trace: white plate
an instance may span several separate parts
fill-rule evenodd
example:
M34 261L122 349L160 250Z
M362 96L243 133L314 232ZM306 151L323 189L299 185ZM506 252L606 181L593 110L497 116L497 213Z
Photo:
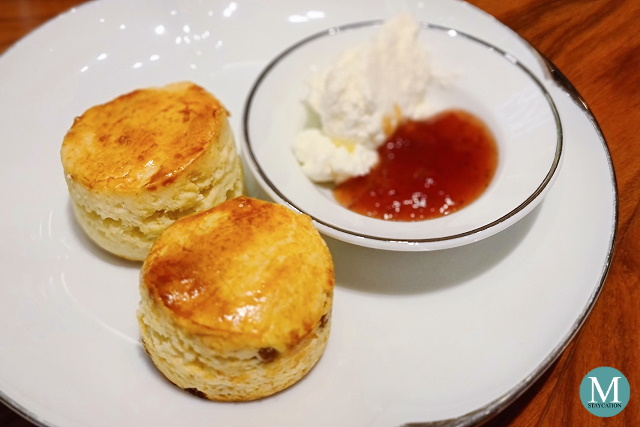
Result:
M316 185L306 177L293 153L292 146L297 134L309 124L308 108L304 104L312 76L332 63L340 53L370 40L379 28L379 21L353 23L339 27L334 27L305 39L288 48L268 65L252 89L243 115L244 149L251 170L267 193L275 200L311 216L319 230L327 235L353 244L387 250L420 251L446 249L472 243L495 234L514 224L537 206L550 189L559 170L562 150L562 127L553 101L539 80L510 54L486 42L452 28L422 23L418 40L428 52L431 64L440 73L446 73L450 80L446 85L432 83L428 91L428 102L433 114L452 109L463 109L482 119L495 137L499 153L498 167L489 187L477 200L453 214L425 221L385 221L355 213L338 204L328 186Z
M291 0L278 3L245 1L217 2L108 0L83 6L54 20L25 38L0 58L1 227L0 254L4 268L0 296L0 398L36 422L57 427L173 425L278 426L389 426L412 422L451 419L468 425L500 410L528 387L555 359L581 325L597 297L609 265L617 217L615 183L608 152L599 129L581 103L552 82L540 58L519 37L491 17L464 3L450 0L388 2ZM512 53L538 75L553 96L565 127L565 159L555 185L535 211L504 232L462 248L424 253L389 253L328 240L336 262L337 282L333 328L326 353L314 370L298 385L272 398L245 404L225 404L202 401L169 385L155 370L141 348L136 322L138 265L110 258L89 244L73 222L58 155L61 139L75 116L94 104L135 88L188 79L205 86L224 101L233 114L232 126L240 136L239 120L249 88L265 63L296 40L334 25L388 17L405 8L423 20L455 27L484 39Z

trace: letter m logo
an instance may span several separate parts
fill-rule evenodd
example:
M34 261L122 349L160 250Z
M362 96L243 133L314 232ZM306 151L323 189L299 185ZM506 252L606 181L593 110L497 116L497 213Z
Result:
M603 403L605 402L611 390L613 386L613 399L611 403L620 403L618 396L618 380L622 377L613 377L607 389L606 393L604 393L600 384L597 377L589 377L591 381L591 387L592 395L591 399L588 403L596 403L595 395L596 390Z

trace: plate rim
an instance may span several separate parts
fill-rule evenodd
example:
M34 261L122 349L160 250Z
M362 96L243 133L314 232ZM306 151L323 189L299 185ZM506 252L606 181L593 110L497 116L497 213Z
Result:
M507 392L481 408L455 418L440 421L419 423L424 426L449 424L462 425L469 425L485 421L498 413L508 406L528 389L537 379L541 377L562 353L587 319L599 296L606 280L613 257L617 233L617 226L619 219L619 201L615 171L608 145L596 118L580 94L562 74L559 69L520 36L500 22L495 20L497 24L530 49L546 64L547 69L554 78L559 86L570 98L572 102L590 121L603 149L609 171L613 201L613 209L608 240L607 254L601 269L600 277L582 311L567 334L547 356L527 377L515 385ZM44 426L54 426L21 404L6 395L4 391L0 389L0 401L8 407L34 424ZM25 38L29 37L40 28L48 25L70 12L66 11L48 21L12 45L5 53L19 48ZM74 10L94 5L100 1L91 1L72 8ZM472 5L476 13L491 17L491 15ZM0 57L0 63L6 55L3 53Z

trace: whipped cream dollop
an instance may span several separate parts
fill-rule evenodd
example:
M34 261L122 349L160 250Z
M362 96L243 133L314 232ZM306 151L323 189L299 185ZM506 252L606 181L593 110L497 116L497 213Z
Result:
M309 93L306 101L311 110L317 114L320 125L319 129L305 129L298 134L293 145L293 150L305 174L314 181L339 183L351 177L366 174L378 161L377 149L404 119L423 119L429 112L427 101L427 90L432 78L432 73L426 48L418 42L420 26L409 14L401 14L386 22L367 44L353 47L342 54L333 64L316 74L309 83Z

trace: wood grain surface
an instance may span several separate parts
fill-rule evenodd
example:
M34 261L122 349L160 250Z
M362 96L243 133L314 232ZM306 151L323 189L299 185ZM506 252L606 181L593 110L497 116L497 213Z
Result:
M614 258L603 290L591 314L581 330L561 356L542 377L514 403L486 424L493 426L640 426L640 353L640 210L640 33L637 28L640 22L640 0L469 0L475 5L491 14L526 39L552 61L574 85L591 108L605 136L612 156L619 191L619 219ZM598 418L586 411L579 400L578 387L586 373L599 366L612 366L623 372L631 383L631 402L620 414L609 418ZM43 22L82 2L77 0L0 0L0 53ZM0 427L29 427L33 425L0 404Z

